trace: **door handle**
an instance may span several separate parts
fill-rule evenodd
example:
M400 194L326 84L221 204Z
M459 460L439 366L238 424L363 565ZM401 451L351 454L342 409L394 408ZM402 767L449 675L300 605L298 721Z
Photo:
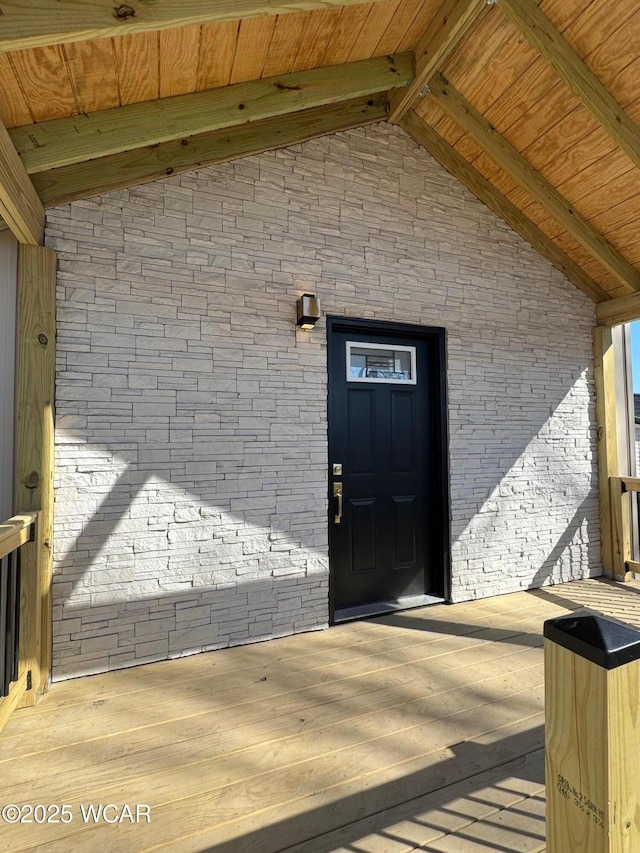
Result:
M333 495L335 502L334 523L338 524L341 522L343 511L343 483L333 483Z

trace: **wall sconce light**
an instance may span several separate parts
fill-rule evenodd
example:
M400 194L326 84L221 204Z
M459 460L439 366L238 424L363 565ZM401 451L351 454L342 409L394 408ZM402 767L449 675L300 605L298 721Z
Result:
M305 293L297 300L297 325L304 330L312 330L321 315L320 302L316 295Z

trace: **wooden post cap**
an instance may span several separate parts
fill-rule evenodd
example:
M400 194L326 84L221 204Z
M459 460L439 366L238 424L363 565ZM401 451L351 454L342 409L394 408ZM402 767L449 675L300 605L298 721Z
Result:
M609 670L640 659L640 631L624 623L593 613L578 613L548 620L544 624L544 637L605 669Z

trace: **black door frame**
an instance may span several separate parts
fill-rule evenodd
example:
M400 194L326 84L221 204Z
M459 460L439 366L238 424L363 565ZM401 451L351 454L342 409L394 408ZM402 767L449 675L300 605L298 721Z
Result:
M402 337L420 338L431 343L436 360L433 377L436 387L437 410L434 414L433 424L436 448L438 508L438 516L434 522L439 535L435 545L442 571L442 599L450 601L451 577L451 531L450 488L448 444L447 368L446 359L446 329L441 327L431 327L396 322L334 316L328 316L326 320L327 338L327 377L333 332L352 332L356 334L378 333ZM333 503L331 492L332 479L328 476L328 487L327 491L328 507L327 517L329 529L329 623L334 624L335 610L333 568L331 564L332 538L331 510ZM332 450L329 446L331 416L331 399L328 392L327 409L327 425L328 453ZM331 458L328 454L327 465L328 472Z

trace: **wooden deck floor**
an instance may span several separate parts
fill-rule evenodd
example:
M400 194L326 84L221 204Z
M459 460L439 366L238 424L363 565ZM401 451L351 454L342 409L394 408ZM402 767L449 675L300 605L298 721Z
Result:
M218 853L401 853L418 849L435 853L532 853L544 850L542 622L582 604L640 625L640 591L594 580L453 606L442 605L344 625L325 631L57 684L35 710L17 711L0 738L0 804L68 804L71 822L0 825L0 851L40 850L48 852L211 851ZM127 806L149 805L151 820L139 822L84 822L80 804Z

